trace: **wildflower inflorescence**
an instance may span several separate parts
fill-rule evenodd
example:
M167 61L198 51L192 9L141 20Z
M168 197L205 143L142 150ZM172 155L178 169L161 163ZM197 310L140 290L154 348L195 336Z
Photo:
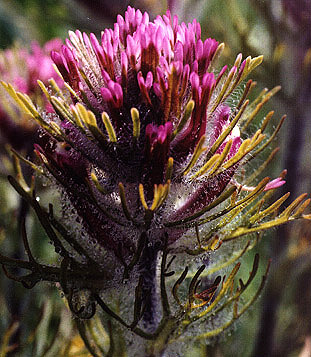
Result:
M238 262L226 278L213 277L213 273L234 263L258 241L261 231L300 217L309 218L304 212L310 201L303 194L278 215L278 210L287 198L288 193L267 207L266 202L276 188L284 184L284 172L276 179L257 179L275 154L276 150L255 170L247 175L247 166L268 147L280 128L284 118L269 137L265 132L273 112L266 115L257 131L251 132L251 123L263 106L279 88L263 92L251 103L247 98L255 83L245 77L262 62L262 57L244 59L238 54L233 66L215 70L215 64L224 46L213 39L202 40L200 26L195 20L189 24L178 24L178 19L169 13L150 22L148 14L128 8L124 18L119 16L113 29L104 30L99 41L93 34L89 36L79 31L69 33L69 38L59 51L51 54L57 71L64 81L64 91L55 84L47 88L40 80L39 85L55 111L48 113L32 103L28 96L16 91L10 84L2 83L7 91L41 127L41 134L35 146L38 163L28 162L36 171L50 179L60 191L63 204L63 217L56 218L51 204L47 210L39 205L34 193L34 187L28 187L21 179L9 178L10 182L34 209L62 260L60 267L49 267L37 263L32 256L24 233L24 243L30 259L19 264L32 272L28 276L14 278L31 287L41 280L58 281L65 293L72 311L80 318L92 318L98 304L106 314L110 336L110 350L120 336L110 325L116 323L147 341L146 355L160 354L170 343L174 344L178 338L211 338L230 326L247 308L259 294L243 305L239 298L253 279L259 266L257 255L248 281L235 286L234 280L239 268ZM2 263L7 266L17 264L13 259L1 256ZM244 88L239 100L231 100L232 95L237 96L237 88ZM118 299L115 292L125 290L123 297ZM199 276L204 277L201 289Z
M43 97L38 89L37 80L40 79L47 85L49 80L54 80L61 86L61 80L56 74L53 68L53 63L50 57L51 51L60 49L62 44L61 40L56 38L47 42L42 49L36 41L31 44L31 50L17 46L1 51L0 52L0 79L12 83L18 90L28 95L36 104L46 108L47 111L52 109L47 101L43 101ZM0 141L2 145L8 144L18 150L24 149L33 150L33 146L37 126L33 120L29 120L29 116L20 111L16 105L5 95L5 91L1 87L0 96Z

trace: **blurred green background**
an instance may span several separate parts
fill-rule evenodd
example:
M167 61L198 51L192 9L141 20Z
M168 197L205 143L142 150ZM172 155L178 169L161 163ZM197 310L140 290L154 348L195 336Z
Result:
M0 48L4 49L17 43L26 47L35 39L41 44L54 37L66 38L68 30L78 29L98 34L106 27L112 26L118 13L123 14L128 5L148 11L152 17L165 12L168 6L183 21L190 21L196 17L201 24L204 37L213 37L226 43L224 62L231 64L238 53L242 52L244 57L264 54L264 63L251 77L258 82L257 93L265 87L271 88L280 84L282 89L266 108L266 114L272 107L275 111L275 126L283 113L288 116L278 141L273 144L281 148L273 165L267 173L276 177L283 168L288 169L287 182L282 191L292 191L292 197L303 192L311 192L310 178L311 170L310 140L311 126L311 2L307 0L197 0L169 1L75 0L0 0ZM288 225L266 235L256 250L260 252L262 267L270 256L272 264L269 281L260 299L242 320L211 346L199 345L196 349L188 351L188 356L252 356L256 357L283 356L311 356L311 229L309 223ZM87 354L57 289L46 284L39 285L28 291L17 283L10 281L1 272L0 279L1 286L0 295L1 312L0 319L0 356L82 356ZM16 222L22 206L21 201L7 183L5 173L1 173L0 198L0 252L12 257L24 255L21 239ZM29 238L36 256L47 262L53 262L54 257L50 246L36 219L32 217L29 224ZM253 251L244 262L244 274L251 268Z

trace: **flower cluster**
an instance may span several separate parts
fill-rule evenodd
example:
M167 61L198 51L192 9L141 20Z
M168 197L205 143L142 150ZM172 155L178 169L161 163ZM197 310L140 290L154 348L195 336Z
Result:
M43 97L38 89L37 80L39 79L48 85L48 80L53 78L61 86L61 81L55 73L50 55L51 51L60 49L62 44L61 39L55 39L47 42L42 49L37 42L32 42L30 51L24 48L17 47L4 50L0 52L0 76L1 80L12 83L14 87L31 97L36 104L46 107L47 110L52 110L47 101L43 102ZM19 110L16 105L9 100L2 89L0 95L0 135L2 144L8 144L18 150L28 148L28 150L32 150L36 128L35 122L31 120Z
M59 281L72 310L78 317L91 318L98 304L107 316L125 328L124 333L134 334L147 340L146 355L160 355L167 346L181 337L211 338L230 326L247 308L258 294L243 306L240 297L255 276L258 266L257 255L249 279L236 286L234 280L239 268L238 262L226 279L212 274L232 264L256 243L262 231L297 218L310 218L303 213L309 202L303 194L278 215L278 210L287 198L288 193L267 207L267 201L276 188L284 184L284 172L275 180L257 179L274 155L276 150L256 169L246 176L248 166L267 149L281 126L283 118L271 136L265 133L273 112L267 114L256 131L252 132L253 120L265 104L279 88L263 92L251 103L247 98L255 83L245 77L262 62L262 57L242 59L242 54L238 55L233 65L216 70L215 63L224 46L213 39L202 40L200 26L195 20L187 26L169 13L150 22L147 14L129 7L124 18L119 16L113 29L104 30L99 41L93 34L89 36L79 31L69 33L69 38L59 51L53 51L51 56L65 84L63 92L55 85L47 88L40 80L39 85L54 109L49 113L34 105L31 100L8 84L2 83L6 90L41 127L41 137L35 146L38 162L29 164L37 171L50 179L61 192L62 217L56 218L51 204L48 211L39 205L32 187L26 187L24 182L10 177L10 182L33 208L62 259L62 266L49 268L34 261L24 235L25 247L31 260L22 263L24 269L31 269L31 275L16 278L30 288L40 280ZM109 321L111 347L121 334L114 334ZM14 259L1 257L3 265L15 265ZM122 301L116 300L116 291L123 291ZM204 278L199 292L199 276Z

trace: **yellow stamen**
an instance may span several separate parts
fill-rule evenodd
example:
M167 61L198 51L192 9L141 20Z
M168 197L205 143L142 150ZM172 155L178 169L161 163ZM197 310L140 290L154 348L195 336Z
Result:
M103 112L102 115L102 120L104 124L109 137L109 140L114 143L117 142L117 139L115 131L108 115L106 112Z
M131 116L133 124L133 137L137 139L139 138L140 134L140 123L139 112L135 107L131 108Z

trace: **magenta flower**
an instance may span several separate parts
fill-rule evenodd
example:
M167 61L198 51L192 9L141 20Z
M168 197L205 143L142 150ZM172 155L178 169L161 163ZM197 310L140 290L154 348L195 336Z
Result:
M42 128L41 140L34 146L40 164L31 163L32 167L49 178L61 193L63 216L57 219L52 208L47 213L21 183L10 177L10 182L33 207L57 251L63 258L61 266L52 268L24 263L23 268L33 270L22 282L32 286L40 280L59 281L66 295L72 312L83 318L94 316L96 303L108 315L132 332L147 340L146 355L160 356L169 343L173 343L186 332L194 337L199 329L203 339L215 336L233 323L250 305L241 305L239 298L256 274L258 257L248 281L233 289L234 278L239 268L238 262L226 279L209 277L204 290L198 294L199 277L207 265L207 276L233 263L255 244L261 231L300 217L311 218L303 213L310 201L303 194L281 213L276 213L289 194L285 195L270 205L265 205L272 191L284 184L284 172L275 180L257 179L276 152L276 149L256 170L255 158L265 151L280 128L284 118L270 137L264 133L273 113L268 113L257 131L252 132L253 120L268 100L279 88L264 92L252 103L246 98L255 84L250 80L245 83L246 76L262 61L262 57L242 59L242 54L238 55L232 67L214 68L224 45L210 38L202 41L200 25L195 21L186 25L168 13L150 22L147 14L129 7L124 18L119 16L113 29L105 29L99 42L93 33L89 36L79 31L69 33L69 38L59 51L52 51L51 56L65 83L63 92L58 87L47 88L40 82L40 87L53 107L54 113L47 113L36 107L27 96L15 91L12 86L2 83L7 91ZM114 299L123 288L125 283L127 305L134 306L132 323L126 309L119 315L112 310L113 302L106 304L102 299ZM88 303L79 310L75 304L80 293ZM220 256L213 252L223 244L226 248ZM178 293L179 287L185 283L189 286ZM168 297L166 288L169 284L172 294ZM215 311L221 316L217 321L213 318ZM228 309L233 306L233 311L228 319ZM14 264L7 257L4 264ZM247 172L250 161L252 170Z
M60 39L54 39L46 43L42 49L37 42L32 42L30 51L24 48L14 48L5 50L0 53L0 79L12 83L15 88L31 97L36 103L41 105L44 99L44 105L46 110L51 111L52 107L44 98L38 89L37 80L39 79L46 84L51 77L61 86L61 80L56 74L53 68L53 63L50 58L50 54L52 50L57 50L61 48L62 42ZM0 134L3 144L8 143L16 149L28 148L32 148L37 127L34 122L21 113L5 96L1 91L0 110Z
M46 94L57 114L47 118L34 115L50 136L35 148L43 164L61 186L75 211L88 238L80 244L89 246L88 240L96 243L96 250L90 255L101 259L95 251L101 246L116 264L128 264L137 252L137 245L143 235L156 252L164 249L164 237L168 236L167 244L172 251L179 251L183 246L178 243L197 222L198 217L203 223L205 214L213 204L227 188L231 193L239 186L233 178L249 153L265 140L265 136L258 130L251 139L242 140L238 123L247 120L247 92L250 88L249 81L244 95L237 107L228 106L230 95L252 69L261 62L262 57L243 60L239 54L235 63L229 70L226 66L216 73L212 64L223 46L213 39L202 40L200 26L195 20L187 25L178 23L177 17L171 18L170 12L150 23L148 14L128 8L124 20L120 15L114 28L104 30L100 43L93 34L89 36L78 31L69 33L69 39L59 52L52 51L51 56L70 91L71 103L63 96L52 95L44 88ZM284 183L284 179L278 178L260 189L260 191L277 188ZM197 241L193 240L187 243L186 250L196 249Z
M52 52L52 57L60 73L75 93L72 97L71 114L77 117L89 116L89 123L84 122L79 129L74 121L62 117L60 124L70 142L75 143L59 150L59 145L55 142L54 147L38 148L40 154L47 158L57 180L63 182L66 191L79 214L88 233L103 246L117 255L124 254L128 258L141 233L141 227L162 227L159 236L152 238L154 244L163 238L163 223L172 219L180 219L196 213L219 196L229 183L238 165L238 161L209 180L205 180L198 186L188 188L188 199L181 204L175 199L185 180L184 172L194 159L195 151L210 149L232 121L232 111L223 98L219 103L215 103L215 92L219 89L226 67L216 76L209 69L218 49L218 42L212 39L202 40L200 26L196 21L187 25L178 25L177 18L171 19L170 14L157 18L153 23L149 21L148 14L129 8L124 19L120 16L113 30L104 30L100 44L95 36L72 32L61 52ZM136 214L131 219L122 212L122 206L118 200L111 201L109 211L114 211L121 221L134 219L138 230L120 250L120 238L124 242L128 241L127 235L109 217L99 219L103 214L94 202L89 200L89 175L96 166L99 170L96 178L107 192L119 195L120 188L126 199L127 210ZM219 144L215 152L219 156L226 147L225 162L235 156L242 142L237 126ZM245 67L245 60L241 65L233 66L229 73L236 74L236 82L241 81ZM158 225L155 213L159 210L165 212L162 222ZM179 229L169 240L172 244L184 231ZM74 183L79 184L81 199L77 201ZM146 210L151 212L152 219L147 222L143 218ZM79 104L84 102L89 113ZM162 208L170 189L170 197ZM85 212L92 212L93 219ZM57 167L62 167L62 171L57 172Z

